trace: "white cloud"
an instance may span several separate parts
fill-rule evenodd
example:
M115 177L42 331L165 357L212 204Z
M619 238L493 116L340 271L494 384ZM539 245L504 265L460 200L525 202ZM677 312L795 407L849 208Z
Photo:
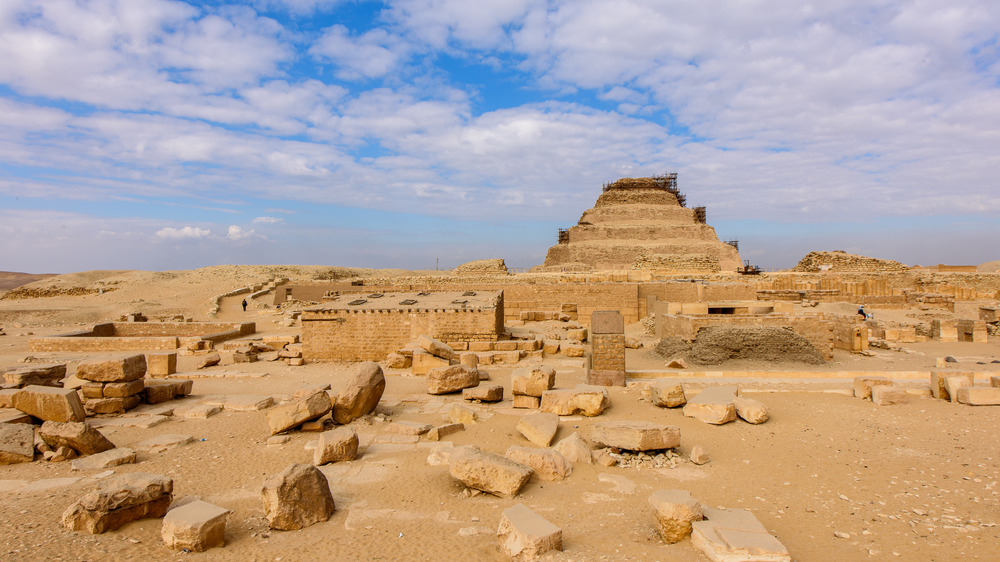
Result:
M212 234L210 230L197 227L186 226L179 229L170 227L164 227L156 232L156 236L165 239L171 240L194 239L203 238Z
M236 241L246 239L254 236L254 230L245 230L241 227L237 225L231 225L228 227L227 238Z
M257 224L280 224L284 223L284 219L275 217L265 216L260 216L262 217L257 217L252 220L252 223Z
M345 79L372 78L381 77L394 70L405 59L409 48L400 38L392 35L382 29L374 29L354 37L345 26L338 24L324 30L323 36L310 48L310 54L333 61L338 66L337 75Z

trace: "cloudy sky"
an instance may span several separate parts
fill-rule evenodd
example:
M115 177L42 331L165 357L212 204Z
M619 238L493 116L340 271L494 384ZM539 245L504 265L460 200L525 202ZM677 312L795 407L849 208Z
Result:
M765 267L789 267L810 250L844 250L916 264L973 264L1000 258L1000 3L995 0L475 0L261 0L190 2L161 0L1 0L0 22L0 270L51 272L117 268L164 270L227 263L297 263L372 267L449 268L474 258L503 257L512 268L540 264L559 227L572 226L610 180L676 171L690 205L708 206L708 221L723 239L739 239L743 257Z

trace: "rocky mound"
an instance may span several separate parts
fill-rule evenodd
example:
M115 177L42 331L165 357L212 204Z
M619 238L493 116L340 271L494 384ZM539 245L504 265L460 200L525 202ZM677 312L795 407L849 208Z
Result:
M983 263L976 267L979 273L993 273L1000 272L1000 260Z
M468 262L460 265L453 269L453 273L457 275L501 274L504 275L510 274L503 259L485 259Z
M651 352L665 359L669 359L686 354L690 351L692 344L676 337L661 338L661 340Z
M906 272L910 268L900 262L851 254L838 250L829 252L817 251L811 252L801 259L792 270L798 272L818 272L822 271L845 272Z
M700 330L687 358L691 363L705 365L718 365L730 359L744 359L777 362L790 361L814 364L821 364L826 361L808 340L789 329L764 327L758 328L708 327Z

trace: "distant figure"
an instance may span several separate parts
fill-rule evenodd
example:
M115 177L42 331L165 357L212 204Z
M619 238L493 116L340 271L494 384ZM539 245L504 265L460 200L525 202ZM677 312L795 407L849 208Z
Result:
M248 304L245 298L242 301L242 308L244 312L246 311Z
M862 304L861 306L859 306L857 314L858 313L862 318L864 322L868 319L868 315L864 309Z

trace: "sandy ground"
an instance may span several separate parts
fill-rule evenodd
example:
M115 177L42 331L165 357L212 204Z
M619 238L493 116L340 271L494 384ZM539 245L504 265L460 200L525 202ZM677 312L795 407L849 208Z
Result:
M268 531L259 495L263 480L293 462L311 462L312 454L305 446L318 435L296 432L285 445L268 447L265 412L224 412L202 421L176 416L153 428L119 427L101 429L118 446L128 446L161 434L186 434L197 441L159 454L139 453L139 464L116 467L113 471L164 473L175 479L175 497L196 496L231 510L226 547L201 554L172 552L161 545L159 520L138 521L113 532L95 536L67 531L58 522L63 510L95 485L98 471L73 472L68 462L0 466L0 557L6 560L191 559L252 560L503 560L494 535L503 509L522 502L563 529L565 551L549 556L554 560L700 560L688 541L668 546L659 541L646 499L656 489L686 489L707 506L749 508L798 560L995 560L1000 533L1000 491L997 486L1000 452L997 442L1000 408L963 406L914 395L907 405L883 407L845 395L851 380L821 376L825 384L794 379L778 382L742 380L744 390L770 389L749 394L770 406L772 419L758 427L740 421L714 427L652 405L643 396L644 379L611 391L611 408L598 418L563 417L556 440L577 432L586 437L593 422L618 419L648 420L680 426L682 457L674 468L626 468L579 464L565 481L530 481L517 498L468 497L443 467L426 462L435 442L395 443L384 427L393 420L443 423L452 404L466 404L458 396L427 396L423 378L388 369L386 391L375 415L353 422L363 444L359 460L324 466L338 509L329 521L295 532ZM0 323L9 335L0 337L0 366L16 366L27 356L76 363L84 354L29 354L27 334L57 333L134 310L164 310L201 318L211 296L230 290L242 280L196 282L181 272L160 285L134 285L103 294L0 301ZM232 395L270 395L280 399L304 386L327 383L338 389L350 374L351 365L317 363L295 368L276 361L234 365L225 353L222 365L198 373L243 372L243 378L197 378L193 396L173 404L178 413L189 405ZM988 344L909 343L902 352L878 352L874 358L841 353L827 366L726 364L720 370L904 371L933 369L937 356L954 355L960 367L988 374L999 370L988 361L1000 357L1000 345L993 337ZM455 445L474 444L501 455L511 445L530 445L514 428L523 411L510 408L510 368L489 367L492 380L504 384L506 400L496 405L473 405L481 420L446 439ZM254 306L244 314L236 297L223 300L220 320L255 320L261 333L294 333L297 329L280 327L280 317ZM557 369L557 387L571 387L584 380L580 360L557 357L544 361ZM629 368L663 366L648 350L629 350ZM694 445L704 446L712 462L699 467L683 459ZM180 358L179 371L193 371L197 357ZM906 311L884 311L905 318ZM672 375L686 381L683 370Z

